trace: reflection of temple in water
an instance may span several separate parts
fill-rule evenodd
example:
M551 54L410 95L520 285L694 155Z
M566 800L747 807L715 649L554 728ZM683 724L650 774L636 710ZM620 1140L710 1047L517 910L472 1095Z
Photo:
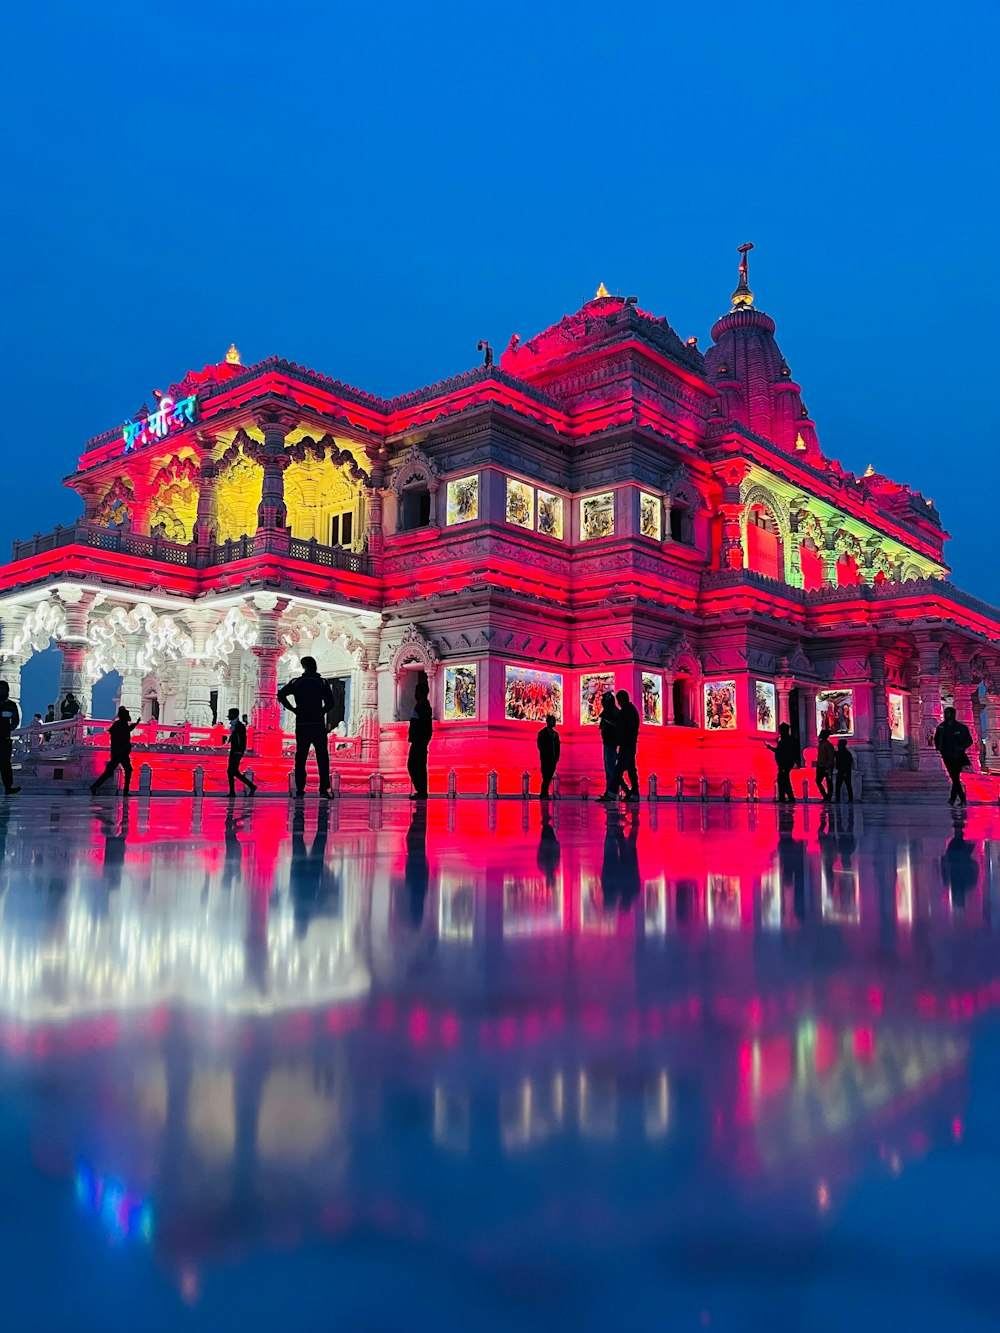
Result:
M465 1236L462 1179L472 1159L483 1188L510 1192L509 1223L523 1230L545 1224L544 1154L559 1149L595 1173L612 1214L627 1190L601 1152L627 1150L642 1159L644 1208L658 1220L671 1190L695 1210L705 1181L734 1194L829 1189L872 1153L900 1165L962 1117L968 1038L962 1023L1000 999L989 955L972 944L997 923L993 842L978 833L889 832L871 815L808 811L793 824L775 812L655 808L620 816L588 807L556 807L548 822L515 804L468 814L469 832L442 802L412 821L408 810L350 803L296 815L265 804L234 818L182 802L153 831L141 806L122 823L94 823L86 840L46 831L31 849L19 838L1 873L0 1037L9 1055L45 1064L50 1078L85 1099L90 1174L128 1181L129 1198L154 1201L157 1241L180 1261L294 1227L298 1234L375 1222L393 1232ZM455 1192L431 1218L413 1213L430 1165ZM498 837L477 826L491 817Z

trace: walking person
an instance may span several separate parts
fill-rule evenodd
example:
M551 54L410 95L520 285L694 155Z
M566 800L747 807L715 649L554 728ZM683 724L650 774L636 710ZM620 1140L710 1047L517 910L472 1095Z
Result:
M611 691L605 691L602 695L602 709L599 720L599 725L606 785L605 790L597 800L602 801L613 801L617 799L617 773L620 715L614 695Z
M6 795L15 794L21 790L19 786L14 786L12 763L13 740L12 733L20 726L20 714L16 702L9 697L9 684L0 680L0 778Z
M315 658L305 655L301 660L302 675L280 688L277 694L278 701L296 716L295 737L294 782L296 799L304 795L306 783L306 764L310 748L314 749L319 780L320 796L330 796L330 771L327 732L327 718L333 703L332 691L328 682L319 675Z
M766 744L766 748L774 754L777 770L777 803L796 803L791 781L791 773L798 764L799 760L798 748L793 737L789 723L781 722L778 728L778 739L775 745Z
M968 727L957 719L955 708L950 706L944 709L943 719L934 733L934 746L938 751L951 781L949 805L954 805L957 799L963 807L967 802L967 795L960 779L963 769L972 765L967 753L973 742L973 737Z
M622 689L617 692L616 699L619 709L619 741L615 780L615 793L622 792L626 800L640 801L639 780L636 765L637 748L641 719L639 711L631 701L628 691ZM627 775L628 783L624 780Z
M537 733L536 742L539 753L541 776L540 799L545 800L549 798L550 786L559 761L561 745L560 737L556 729L556 719L554 715L548 715L543 728Z
M407 770L414 789L410 799L423 800L428 799L428 750L433 730L433 719L429 699L429 692L427 684L418 684L415 691L415 701L409 720Z
M108 729L110 738L110 752L108 764L103 772L90 787L91 796L95 796L102 785L120 765L124 774L123 796L128 797L130 793L130 784L133 770L130 756L132 745L131 734L140 723L139 719L131 723L129 710L124 707L119 707L116 720Z
M252 795L257 789L257 785L241 772L241 765L247 749L247 730L241 719L237 708L230 708L227 715L230 724L229 755L227 773L229 796L235 797L235 781L239 781Z
M836 752L829 738L831 733L825 728L819 733L815 766L815 784L824 802L832 803L833 797L833 776L836 764Z
M853 804L854 799L852 778L854 766L854 758L848 747L847 740L842 738L838 741L835 758L835 764L836 782L834 799L839 806L842 788L846 788L848 803Z

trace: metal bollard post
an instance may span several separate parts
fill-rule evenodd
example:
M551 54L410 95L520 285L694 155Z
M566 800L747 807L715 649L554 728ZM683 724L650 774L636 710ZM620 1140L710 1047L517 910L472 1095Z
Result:
M151 791L152 770L150 764L142 764L139 771L139 791L140 795L149 795Z
M289 796L293 797L296 795L294 778L294 774L290 771L287 778L288 792Z
M521 792L522 798L526 799L530 797L530 775L528 771L522 773L522 790Z
M250 769L245 770L245 775L249 780L251 782L255 782L255 777L254 770Z
M560 779L557 772L553 777L550 790L553 798L558 799L560 795Z
M757 779L752 776L748 778L747 787L747 798L748 804L754 803L758 800L757 785Z
M487 794L488 798L496 799L498 795L498 774L496 770L491 770L488 775Z
M589 800L590 788L590 781L588 776L584 775L581 779L579 784L580 798L583 802Z
M809 788L808 779L804 779L802 785L802 798L803 802L808 803L810 799L809 794Z
M377 782L378 774L372 773L369 778L369 791L370 799L375 799L378 795Z
M675 782L675 798L678 802L682 802L684 798L684 776L678 775Z
M707 777L703 776L700 780L700 798L702 802L707 802L709 795L709 786Z
M776 804L779 802L779 790L777 780L774 785L773 794L773 798Z
M731 780L727 777L723 779L722 786L722 797L725 802L729 802L731 799Z
M331 776L330 790L332 798L339 798L341 794L341 773L338 771L334 771Z
M658 801L658 779L656 774L650 774L648 781L648 799L650 803L654 803Z
M457 774L455 769L449 770L447 792L448 798L454 800L457 796Z
M204 779L205 773L203 765L197 765L193 772L193 796L200 797L204 795Z

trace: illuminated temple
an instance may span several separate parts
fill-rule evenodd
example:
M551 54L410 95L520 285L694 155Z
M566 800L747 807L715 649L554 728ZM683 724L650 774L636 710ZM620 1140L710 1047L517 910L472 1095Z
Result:
M987 792L1000 772L1000 613L949 584L944 531L932 501L870 468L859 478L826 456L769 317L755 305L743 246L737 287L705 350L635 302L600 289L580 310L530 339L513 336L500 358L421 390L386 401L276 357L245 367L236 351L167 387L126 421L88 441L67 484L81 497L84 513L70 525L16 544L0 579L3 673L17 698L25 662L53 644L62 654L60 697L72 690L83 704L80 719L59 729L31 757L40 781L93 774L104 730L89 727L93 685L117 672L121 702L146 723L134 740L157 785L189 790L196 762L212 783L223 771L222 722L233 705L251 717L251 767L266 784L287 782L291 723L274 696L307 652L334 683L342 718L333 762L345 789L365 789L378 772L387 791L405 791L405 726L420 679L429 684L436 729L430 757L432 791L482 792L495 769L501 794L519 792L522 772L536 769L535 730L551 711L562 723L562 793L599 790L600 750L594 720L603 688L627 689L643 711L640 772L657 776L661 793L743 793L751 776L770 795L774 765L763 745L787 719L807 750L821 723L851 740L868 794L912 794L941 780L931 736L948 700L977 737L974 785Z

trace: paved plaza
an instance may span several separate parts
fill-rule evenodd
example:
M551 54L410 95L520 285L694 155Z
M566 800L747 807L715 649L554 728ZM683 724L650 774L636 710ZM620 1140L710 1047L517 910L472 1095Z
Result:
M446 1291L450 1325L488 1330L622 1327L672 1329L993 1328L998 1288L992 1227L1000 1185L994 1126L1000 1105L1000 871L996 809L840 807L660 803L619 810L580 802L339 800L134 799L124 807L111 795L102 803L29 797L0 806L0 1225L9 1327L30 1330L432 1328Z

